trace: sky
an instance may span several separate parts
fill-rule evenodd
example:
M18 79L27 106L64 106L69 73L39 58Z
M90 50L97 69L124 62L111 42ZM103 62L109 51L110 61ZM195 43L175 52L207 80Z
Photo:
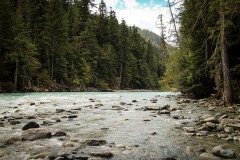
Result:
M168 32L170 18L170 14L169 9L167 6L167 0L104 0L108 8L108 10L111 6L116 12L117 17L119 22L123 19L125 20L129 27L134 25L143 29L147 29L159 35L160 34L160 30L156 27L156 23L159 22L158 16L163 13L163 21L165 26L167 27L166 32ZM94 1L98 4L101 0L96 0Z

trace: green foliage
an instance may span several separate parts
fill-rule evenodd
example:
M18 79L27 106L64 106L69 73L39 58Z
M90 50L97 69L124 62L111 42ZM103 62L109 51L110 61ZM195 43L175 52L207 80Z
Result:
M108 12L104 1L101 1L97 13L92 14L91 10L94 0L83 0L72 3L69 1L53 0L19 1L13 2L9 0L5 0L1 2L0 11L0 69L1 73L0 86L1 90L7 91L31 89L31 87L52 88L64 85L72 87L76 87L84 89L88 87L93 87L101 89L126 89L130 88L135 89L158 89L158 81L163 71L159 66L161 58L158 55L159 50L150 42L141 37L136 27L129 27L124 20L119 24L116 16L116 12L112 10Z
M222 79L223 79L221 71L222 67L220 49L220 33L221 29L220 22L220 0L206 1L200 1L194 0L184 2L184 9L181 13L181 25L180 30L181 40L180 48L176 50L171 55L170 53L168 61L166 64L166 70L165 75L160 85L167 83L171 86L179 88L182 92L191 94L196 97L200 98L208 96L212 93L217 92L215 93L222 94ZM240 11L237 9L240 5L238 1L232 0L234 1L224 1L223 4L225 8L225 19L224 27L226 31L227 45L230 62L231 74L234 82L239 81L239 55L238 53L240 41L239 19ZM234 88L238 87L234 84Z

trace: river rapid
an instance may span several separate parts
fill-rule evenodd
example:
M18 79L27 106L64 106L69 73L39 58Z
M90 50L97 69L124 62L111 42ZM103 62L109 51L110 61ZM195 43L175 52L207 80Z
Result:
M26 93L0 94L0 158L16 160L23 159L104 159L147 159L176 159L183 160L202 159L186 150L187 146L201 146L208 150L219 144L227 144L230 148L236 152L240 148L239 141L235 143L220 139L214 139L211 137L197 137L183 131L182 127L187 125L192 126L199 121L199 117L207 113L206 108L202 108L192 103L184 104L177 104L181 95L180 93L164 92L61 92L57 93L44 92L40 93ZM42 128L47 130L51 133L51 137L45 137L33 139L28 139L32 135L28 135L27 139L23 140L23 135L26 131L21 128L31 121L36 123ZM169 113L160 113L155 107L158 106L168 106ZM59 135L56 133L65 133ZM183 118L175 118L178 116Z

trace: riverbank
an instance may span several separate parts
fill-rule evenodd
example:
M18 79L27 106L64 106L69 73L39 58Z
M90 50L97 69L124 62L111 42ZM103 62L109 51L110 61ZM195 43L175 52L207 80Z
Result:
M197 100L188 99L178 93L152 92L123 92L63 93L47 93L1 94L0 105L0 128L1 132L0 144L1 148L0 157L3 159L62 159L95 159L173 159L181 160L204 159L223 159L228 158L235 159L239 159L240 137L238 126L240 122L239 107L233 107L229 108L223 107L222 101L215 101L207 99Z

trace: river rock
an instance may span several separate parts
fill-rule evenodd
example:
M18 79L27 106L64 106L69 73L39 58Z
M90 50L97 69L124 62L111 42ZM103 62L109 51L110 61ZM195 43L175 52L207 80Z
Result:
M228 134L218 134L218 136L217 134L218 138L227 138L228 136Z
M204 118L203 122L210 122L215 123L219 123L217 119L214 117L209 117L205 119Z
M30 106L35 105L35 104L36 103L32 102L31 101Z
M223 106L224 104L224 102L219 100L217 101L215 101L215 106Z
M87 141L83 141L82 143L89 146L101 146L107 144L107 141L103 140L85 140Z
M52 136L58 137L65 136L67 136L67 133L62 131L59 131L57 132Z
M39 139L50 138L52 137L52 134L50 130L49 129L41 128L30 128L32 129L25 130L22 134L22 140L29 140L31 141Z
M112 108L114 110L123 110L125 108L117 105L113 105Z
M132 100L133 103L136 103L138 101L136 100Z
M31 128L39 128L39 124L35 123L37 122L31 121L28 123L24 126L23 126L22 130L27 130Z
M186 154L191 157L193 157L201 154L206 151L205 150L203 147L199 146L187 146L186 149Z
M44 153L40 153L29 157L28 159L43 159L47 157L51 156L52 153L50 152L42 152Z
M236 156L235 152L231 150L226 148L226 146L220 145L218 146L217 146L212 149L212 153L217 156L224 158L231 159L231 158L235 158Z
M4 123L2 122L0 122L0 127L4 127Z
M68 118L77 118L79 116L75 115L69 115Z
M223 118L225 119L221 119L220 124L225 125L233 123L233 119Z
M173 117L171 118L176 119L181 119L185 118L181 115L176 114L171 116Z
M4 151L0 151L0 158L2 158L8 155L8 153Z
M208 132L209 131L201 131L196 134L198 136L207 136Z
M11 125L16 125L21 123L21 121L13 120L11 121L10 122Z
M16 143L22 140L18 137L12 137L8 139L7 139L4 144L5 145L11 145Z
M165 109L163 110L161 110L156 113L160 115L161 114L170 114L170 111Z
M210 107L209 106L208 111L216 111L216 107Z
M113 155L114 154L108 151L104 151L102 152L93 152L89 154L92 156L94 156L104 158L111 158Z
M60 118L56 117L53 117L50 119L56 122L61 122Z
M218 126L216 124L211 122L207 122L206 124L210 129L214 129Z
M231 127L236 130L240 130L240 123L236 124L229 124L226 126Z
M195 128L193 127L183 127L183 131L184 130L187 132L191 133L195 133Z
M96 107L102 107L104 105L100 103L101 104L95 104Z
M56 109L56 113L61 113L66 111L67 110L61 109Z
M156 98L152 98L150 101L153 103L156 103L158 100Z
M160 159L163 160L178 160L173 157L167 157L165 158Z
M36 119L36 116L34 115L31 115L27 116L27 119Z
M177 103L179 104L186 103L190 103L190 99L180 99Z
M160 106L159 105L149 104L145 106L144 109L145 110L160 110Z
M210 153L203 153L199 155L199 159L200 158L204 160L220 160L220 158Z
M67 143L63 143L63 147L65 148L70 147L74 147L75 146L74 143L70 142L65 142Z
M224 130L226 133L234 133L234 129L231 127L225 127Z

